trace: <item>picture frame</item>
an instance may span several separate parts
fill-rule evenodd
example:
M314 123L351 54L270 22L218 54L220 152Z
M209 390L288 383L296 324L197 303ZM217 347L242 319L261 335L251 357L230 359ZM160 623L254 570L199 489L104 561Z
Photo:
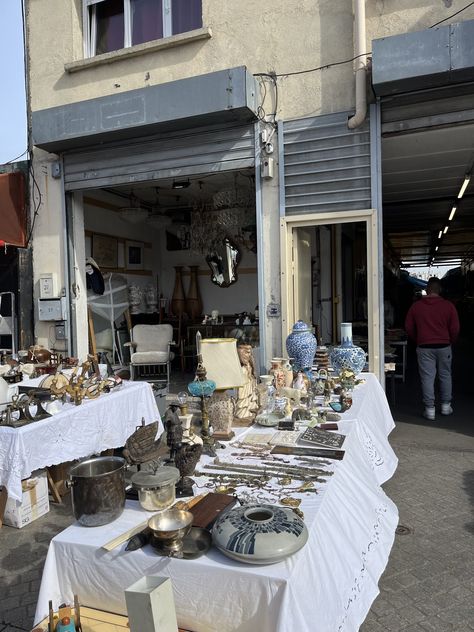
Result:
M118 268L118 239L115 237L98 233L93 233L92 237L91 256L100 268Z
M144 243L136 241L125 241L125 270L144 270Z

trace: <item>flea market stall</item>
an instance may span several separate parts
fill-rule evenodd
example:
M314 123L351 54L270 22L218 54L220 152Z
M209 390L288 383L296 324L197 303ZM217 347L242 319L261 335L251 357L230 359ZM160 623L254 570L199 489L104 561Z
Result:
M352 405L340 408L341 395L316 396L313 412L318 408L319 424L312 424L311 419L296 421L296 430L278 430L278 426L256 424L247 428L235 427L235 436L221 448L213 445L215 456L203 454L193 474L194 492L198 501L190 510L197 521L199 503L220 494L234 503L236 495L241 507L231 502L212 528L212 543L200 534L192 545L185 535L181 552L162 550L154 539L135 550L127 550L127 541L119 536L138 532L153 514L144 510L140 503L128 500L121 516L112 523L89 530L77 522L54 538L47 555L36 613L37 623L47 616L50 599L55 609L61 602L72 603L75 593L84 605L126 615L124 590L144 575L171 579L178 625L194 632L244 630L280 631L301 630L329 631L358 629L378 593L377 582L386 565L398 519L397 509L379 486L395 472L397 461L387 438L394 425L383 391L374 375L364 372L352 385ZM297 534L290 544L278 543L278 532ZM308 429L324 433L312 441L301 439ZM225 532L227 516L235 535L218 537ZM338 432L323 430L329 416ZM213 443L203 430L204 445ZM263 540L277 537L271 544Z

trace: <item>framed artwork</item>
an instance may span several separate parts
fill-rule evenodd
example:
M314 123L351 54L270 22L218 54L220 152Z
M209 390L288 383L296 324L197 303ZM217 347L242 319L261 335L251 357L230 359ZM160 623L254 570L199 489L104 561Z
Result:
M126 241L125 244L125 270L144 270L144 242Z
M182 224L171 231L166 229L166 245L167 251L190 250L190 230L188 225Z
M107 235L93 233L92 238L92 257L100 268L118 268L118 239L115 237Z

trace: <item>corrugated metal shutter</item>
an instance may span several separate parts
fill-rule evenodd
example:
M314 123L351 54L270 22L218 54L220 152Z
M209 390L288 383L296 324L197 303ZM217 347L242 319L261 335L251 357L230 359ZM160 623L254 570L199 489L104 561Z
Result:
M159 179L194 175L218 171L235 170L253 166L255 161L254 124L229 123L212 126L169 132L148 137L136 138L97 146L64 154L64 168L65 188L70 191L139 182L153 181Z
M282 127L283 131L283 179L285 214L290 215L321 212L354 210L371 208L370 155L370 137L368 120L361 127L355 130L348 129L347 122L350 113L339 113L284 122Z

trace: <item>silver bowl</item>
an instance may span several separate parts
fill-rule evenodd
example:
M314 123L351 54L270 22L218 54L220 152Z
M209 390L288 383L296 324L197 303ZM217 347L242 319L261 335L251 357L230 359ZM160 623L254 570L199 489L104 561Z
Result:
M172 508L163 511L150 518L148 524L152 534L152 544L165 553L171 554L178 553L182 550L183 544L183 538L188 534L191 529L194 517L192 513L188 511Z

